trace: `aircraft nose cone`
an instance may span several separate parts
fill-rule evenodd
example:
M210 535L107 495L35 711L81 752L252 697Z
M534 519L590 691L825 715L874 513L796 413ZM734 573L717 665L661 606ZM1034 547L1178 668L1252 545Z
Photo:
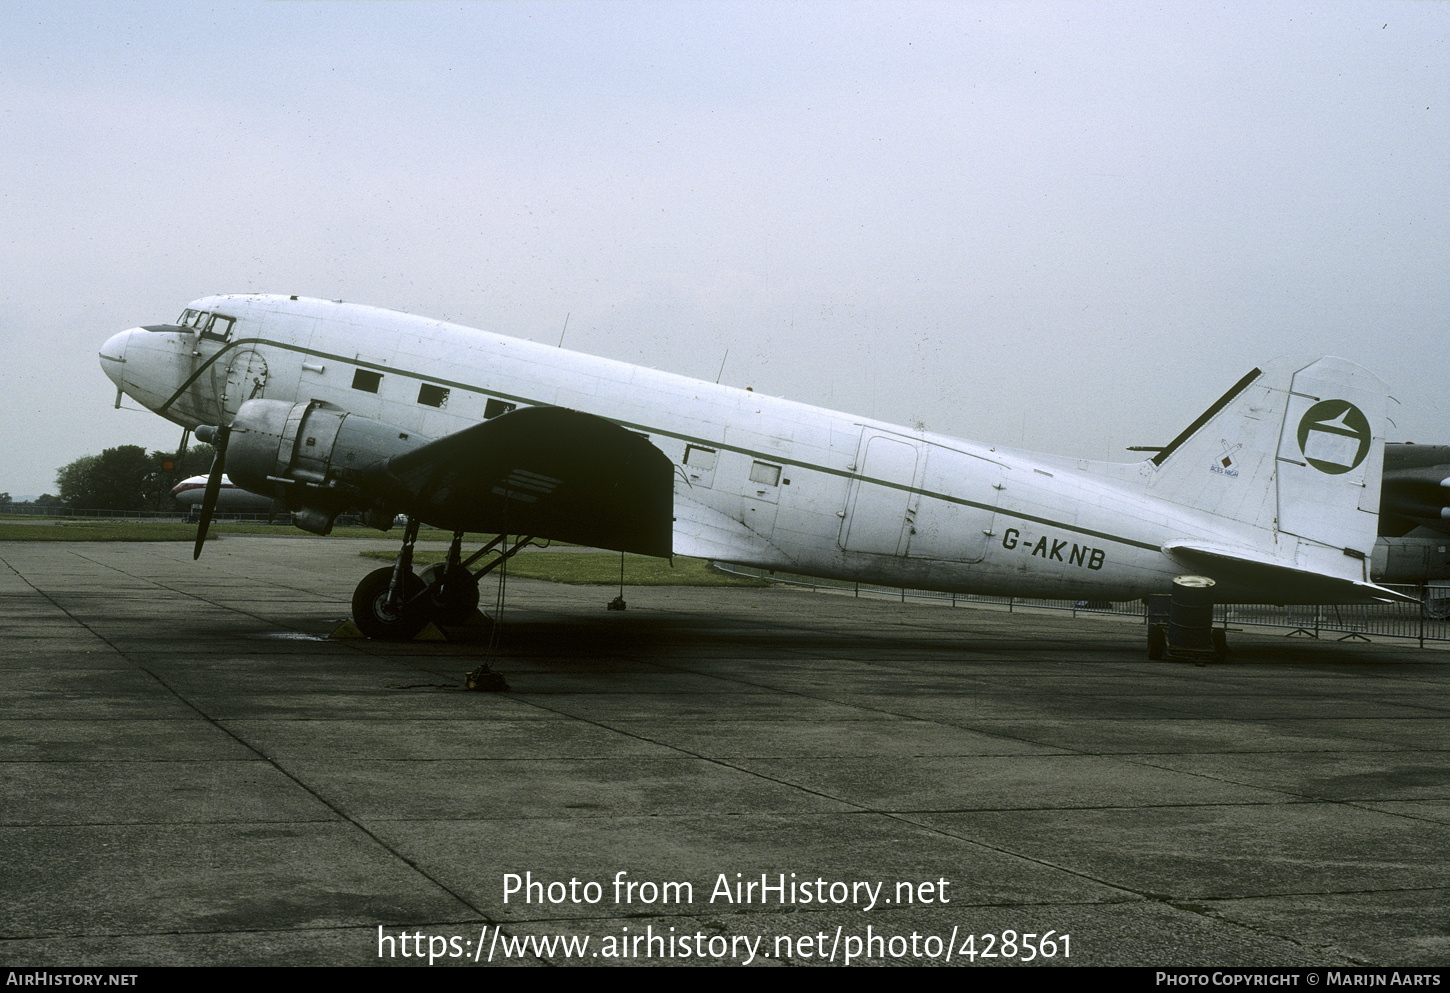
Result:
M105 342L99 352L100 365L108 377L119 387L123 386L123 376L127 343L137 329L132 329L115 334Z

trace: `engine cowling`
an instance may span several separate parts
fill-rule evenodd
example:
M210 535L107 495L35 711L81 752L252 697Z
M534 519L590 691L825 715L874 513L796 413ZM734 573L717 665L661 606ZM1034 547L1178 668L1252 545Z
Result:
M1416 528L1428 528L1443 535L1450 535L1450 446L1398 443L1385 445L1385 458L1380 507L1380 535L1388 537L1398 537L1410 534Z
M1371 559L1371 579L1378 583L1421 585L1429 582L1450 579L1450 538L1421 529L1416 535L1400 537L1382 537L1377 540Z
M357 486L363 470L379 461L427 443L430 439L395 425L350 413L322 400L299 403L258 399L243 403L233 421L227 449L227 473L235 484L250 491L275 495L292 510L295 525L318 534L328 534L337 515L348 509L363 510L365 522L386 531L396 512L380 504L379 496Z

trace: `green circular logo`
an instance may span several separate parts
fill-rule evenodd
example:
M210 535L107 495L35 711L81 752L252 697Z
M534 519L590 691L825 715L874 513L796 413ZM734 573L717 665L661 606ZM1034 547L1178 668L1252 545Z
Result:
M1359 465L1368 453L1372 435L1372 430L1365 415L1355 406L1346 400L1322 400L1309 408L1299 423L1297 437L1300 448L1309 464L1320 471L1330 474L1341 474L1350 471Z

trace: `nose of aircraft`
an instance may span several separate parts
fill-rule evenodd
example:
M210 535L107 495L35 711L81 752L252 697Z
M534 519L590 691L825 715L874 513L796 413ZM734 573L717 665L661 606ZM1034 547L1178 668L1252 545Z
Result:
M134 328L114 335L105 342L99 352L100 365L108 377L120 388L124 388L124 369L126 349L130 338L141 329Z

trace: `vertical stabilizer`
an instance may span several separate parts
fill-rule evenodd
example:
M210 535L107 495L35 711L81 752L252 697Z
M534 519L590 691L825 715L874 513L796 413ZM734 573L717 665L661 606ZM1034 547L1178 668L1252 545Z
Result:
M1294 537L1283 541L1276 538L1273 555L1294 558L1295 537L1359 557L1372 552L1377 529L1387 395L1385 385L1369 371L1343 359L1326 357L1310 359L1280 359L1248 375L1152 460L1151 492L1162 499L1235 522Z

